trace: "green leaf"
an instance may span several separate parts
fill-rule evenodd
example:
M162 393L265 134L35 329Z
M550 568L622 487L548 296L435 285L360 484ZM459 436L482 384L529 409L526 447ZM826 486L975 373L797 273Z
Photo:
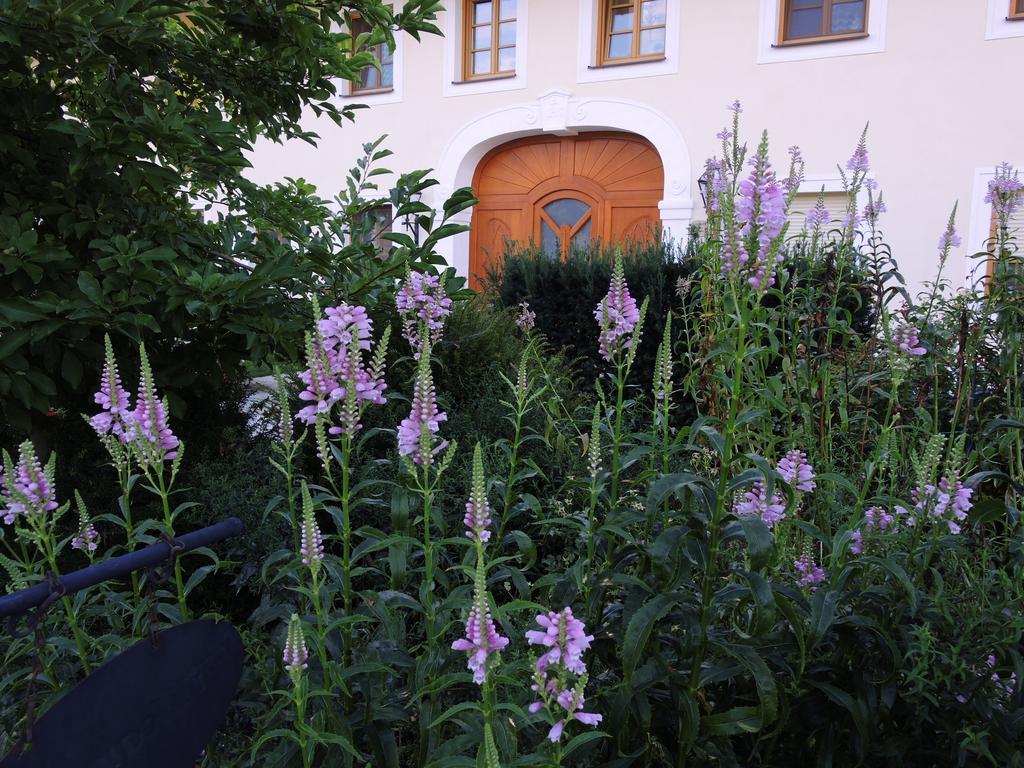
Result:
M656 623L667 614L670 609L677 603L677 598L669 594L657 594L641 606L631 617L624 636L622 645L623 665L623 674L629 680L638 665Z
M562 752L562 757L567 758L577 750L590 743L601 739L610 738L610 734L598 730L594 730L579 734L570 740Z

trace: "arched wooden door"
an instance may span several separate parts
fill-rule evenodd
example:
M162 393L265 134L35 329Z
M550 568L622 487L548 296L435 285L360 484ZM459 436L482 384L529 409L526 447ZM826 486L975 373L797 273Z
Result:
M658 206L663 194L664 173L660 157L651 144L635 134L597 132L568 137L542 136L514 141L491 150L478 164L473 185L479 201L473 212L470 237L470 276L473 286L480 286L492 264L499 263L510 242L533 243L555 258L566 255L571 249L599 238L607 243L657 238L660 217Z

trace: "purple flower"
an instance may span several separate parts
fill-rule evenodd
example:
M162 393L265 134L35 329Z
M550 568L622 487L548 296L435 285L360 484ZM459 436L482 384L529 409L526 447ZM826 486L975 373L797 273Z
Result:
M944 232L940 236L938 243L938 249L942 255L947 253L949 249L960 247L962 240L951 223Z
M306 387L299 395L300 399L311 404L300 409L296 418L307 424L315 424L320 416L328 416L336 404L341 404L338 416L339 423L328 428L330 433L352 435L362 427L359 421L362 410L367 404L383 404L386 387L382 373L385 352L390 329L386 329L371 362L367 365L362 353L370 349L372 323L363 306L343 304L325 309L326 318L318 320L313 334L307 336L307 369L299 375Z
M527 631L526 636L530 644L542 646L549 649L539 657L536 665L538 670L542 672L552 665L558 664L579 675L585 674L586 667L582 659L583 653L589 649L593 636L586 634L584 623L573 616L571 608L567 606L562 612L550 611L546 614L538 614L535 621L543 629Z
M467 666L473 673L474 682L482 685L485 681L488 659L494 654L505 648L509 643L509 639L498 633L489 613L478 605L472 608L466 623L465 636L453 642L452 649L458 651L466 651L469 655Z
M283 653L283 661L285 670L289 672L296 683L303 670L307 668L308 653L301 621L298 615L293 613L288 626L287 635Z
M101 437L110 434L123 441L128 429L127 423L132 415L128 392L123 387L109 336L105 336L105 361L99 389L94 396L94 401L101 406L101 412L90 418L90 424Z
M807 461L807 455L802 451L794 449L787 452L785 456L778 462L777 469L778 473L787 484L794 487L801 493L808 493L814 490L816 486L813 467Z
M986 666L991 673L990 680L994 683L997 690L1011 697L1016 689L1016 674L1011 672L1008 678L1004 679L995 670L997 663L995 655L989 655L986 660Z
M127 422L128 442L143 466L154 467L167 460L173 460L177 455L179 441L169 427L166 402L158 397L152 372L144 346L140 346L140 383L136 398L136 406Z
M893 345L896 351L905 355L914 356L920 356L925 355L927 350L920 345L918 329L914 326L904 321L905 322L898 322L893 329L892 336Z
M528 335L535 327L536 314L532 311L528 302L524 301L518 305L518 310L516 314L515 321L520 330Z
M529 642L547 649L537 661L534 672L534 681L530 688L537 694L539 700L529 704L529 711L535 713L546 707L553 723L547 738L553 743L557 743L561 738L568 723L574 720L593 727L601 722L602 715L582 711L585 703L584 692L587 680L586 669L581 656L589 647L592 636L587 635L583 623L573 617L571 609L567 607L563 611L537 615L536 620L543 630L532 630L525 633ZM571 688L567 682L570 674L580 675L575 685Z
M706 162L703 177L707 183L707 207L712 212L718 212L721 208L721 198L728 187L727 168L727 161L710 158ZM727 130L724 130L717 135L725 141L732 137L732 133Z
M854 530L851 537L851 543L849 549L852 554L859 555L863 553L863 538L861 530Z
M431 464L433 457L448 445L447 441L435 442L440 423L447 420L446 414L438 409L430 365L430 346L428 342L419 359L418 370L410 415L401 422L398 428L398 444L400 456L409 457L414 464L425 466Z
M806 228L812 231L816 231L823 227L827 227L831 220L831 215L824 203L823 195L819 197L815 207L808 211L806 215Z
M869 194L869 199L863 210L863 218L870 226L874 226L881 214L887 212L887 207L883 200L881 192L876 199Z
M52 467L48 467L45 471L39 461L33 445L30 441L25 441L19 448L18 463L14 464L7 452L3 454L4 471L0 475L0 513L5 524L12 524L20 515L32 518L40 517L58 508L53 487Z
M814 562L813 558L808 554L806 554L793 562L793 566L799 575L797 582L798 587L811 591L815 591L820 584L825 581L825 573L823 569Z
M846 168L855 174L866 174L870 167L866 142L866 128L858 142L857 146L852 155L846 164Z
M98 546L98 533L91 522L87 522L84 527L80 528L78 534L71 540L71 548L81 551L91 553L95 552Z
M766 484L762 481L757 481L752 488L736 496L733 506L733 513L738 517L758 516L769 530L786 517L785 503L781 495L776 491L768 499Z
M984 200L986 204L991 204L1000 226L1004 228L1018 206L1024 201L1024 197L1021 193L1024 188L1024 182L1020 181L1019 174L1009 163L1003 162L997 167L994 178L988 182L988 190Z
M549 731L548 738L552 743L556 743L561 739L567 720L575 720L589 726L596 726L602 721L603 715L581 711L586 703L583 691L585 681L581 681L576 687L559 690L554 694L554 700L566 713L566 717L558 720Z
M882 508L872 506L865 510L866 527L869 534L876 528L883 532L887 532L890 528L895 529L895 516L891 513Z
M79 516L79 527L76 535L71 542L72 548L86 553L91 556L98 547L99 534L90 520L86 506L79 492L75 490L75 500Z
M727 105L727 109L733 112L737 116L743 112L740 101L738 99Z
M779 258L774 242L782 233L786 222L787 198L785 189L778 181L768 159L767 133L765 134L756 154L748 161L752 172L738 185L738 197L735 204L736 222L742 226L740 233L747 241L747 251L754 254L749 266L748 282L757 290L766 289L774 283L774 271ZM733 262L732 270L739 266Z
M790 171L784 185L787 195L795 195L798 191L804 179L804 169L805 165L799 146L791 146L788 150L790 157Z
M927 516L946 523L950 533L959 535L962 523L973 506L971 499L973 489L965 487L957 477L947 477L940 479L938 485L930 484L915 488L911 496L918 519Z
M594 315L600 327L599 351L606 361L612 362L618 354L631 346L633 332L640 319L640 313L635 300L630 294L624 275L621 253L617 252L608 294L597 304Z
M444 318L451 314L452 301L445 293L443 283L437 276L411 271L396 294L396 305L403 322L403 334L418 357L426 344L436 345L440 340L443 332ZM426 329L426 336L421 339L421 326Z

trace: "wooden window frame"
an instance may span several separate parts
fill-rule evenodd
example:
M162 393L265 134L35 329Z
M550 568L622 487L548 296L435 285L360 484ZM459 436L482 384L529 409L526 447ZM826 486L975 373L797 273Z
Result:
M870 0L865 0L863 26L862 30L854 32L836 33L827 33L788 38L787 34L792 11L792 0L779 0L779 9L777 47L785 47L860 39L868 37L869 33ZM822 28L831 29L831 16L832 6L837 3L842 4L843 0L821 0L823 13Z
M371 46L368 50L373 53L381 65L385 64L385 58L390 56L392 71L392 84L387 86L363 88L359 81L350 81L349 90L349 95L370 95L394 92L394 52L389 49L385 41ZM358 34L355 27L356 23L363 20L360 14L354 12L351 14L353 43Z
M462 15L462 82L466 82L516 77L517 71L515 67L511 70L499 70L500 50L511 48L516 52L516 66L518 66L519 43L518 34L519 8L516 9L517 15L508 19L501 18L501 7L503 0L463 0ZM473 53L489 49L483 48L477 49L473 48L474 31L477 27L491 26L491 44L490 48L491 60L490 70L485 73L473 73ZM474 24L475 6L481 2L490 2L492 6L491 21L481 24ZM499 39L500 27L502 23L512 23L516 31L516 38L513 45L502 46Z
M1024 21L1024 0L1011 0L1007 20L1014 21Z
M633 6L634 22L632 32L633 38L632 55L628 57L609 58L608 53L608 45L611 34L611 21L613 6L611 0L599 0L599 7L598 40L596 62L596 67L605 67L664 60L666 56L665 51L652 54L640 54L640 38L642 32L662 28L665 32L665 48L668 48L668 4L666 1L666 17L663 24L643 26L641 20L642 0L631 0Z

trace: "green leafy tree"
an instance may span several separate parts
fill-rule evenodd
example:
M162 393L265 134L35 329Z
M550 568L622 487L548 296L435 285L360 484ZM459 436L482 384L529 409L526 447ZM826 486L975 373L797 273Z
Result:
M460 229L446 219L473 202L467 190L454 195L439 218L419 197L433 182L423 170L402 176L388 199L399 217L417 219L422 242L396 234L389 254L376 255L358 225L378 194L371 180L387 151L369 144L341 198L328 202L302 179L262 187L245 179L246 155L256 139L317 141L299 122L304 112L327 117L339 124L354 117L357 107L337 99L341 81L356 79L362 68L378 65L369 49L381 42L393 47L396 34L436 34L437 0L411 0L393 8L380 0L294 3L278 0L175 3L152 0L0 0L0 235L0 411L8 425L22 432L44 423L36 417L52 407L82 408L102 363L104 332L124 348L144 340L174 406L215 391L240 373L243 363L299 355L311 291L350 295L379 292L385 278L430 261L435 241ZM371 31L352 39L351 14L358 12Z

